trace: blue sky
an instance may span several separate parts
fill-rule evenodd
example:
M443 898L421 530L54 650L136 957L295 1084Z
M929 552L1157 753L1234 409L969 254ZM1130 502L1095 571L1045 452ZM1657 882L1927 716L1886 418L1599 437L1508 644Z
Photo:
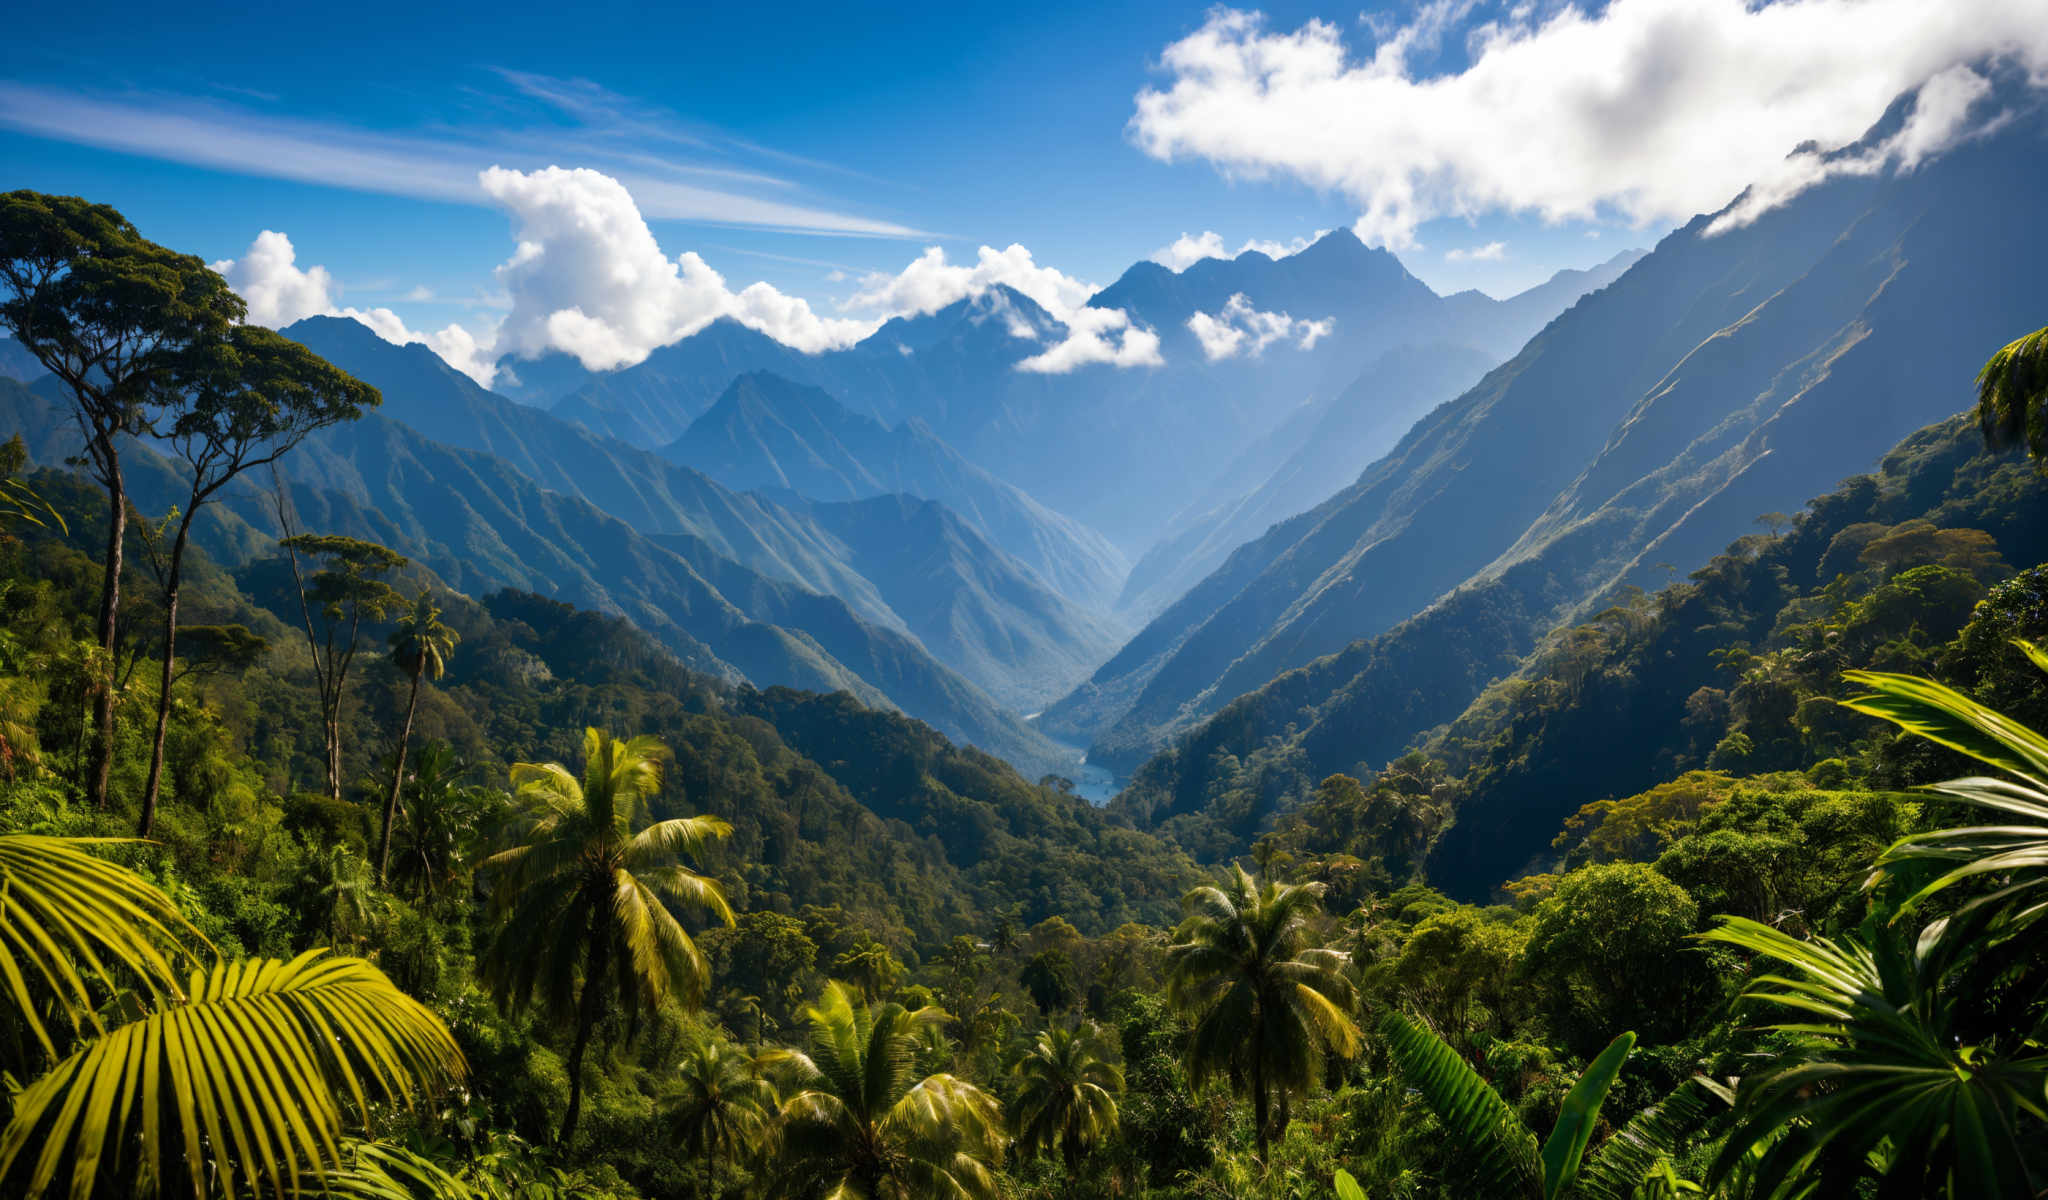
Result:
M485 333L507 299L494 270L513 253L514 217L472 183L481 168L593 167L626 185L667 257L694 250L736 290L757 279L831 317L870 273L894 275L929 245L971 263L979 246L1027 246L1036 263L1098 285L1182 235L1215 231L1228 251L1250 240L1283 242L1355 221L1439 291L1475 286L1502 295L1655 238L1690 212L1717 207L1803 140L1850 141L1897 92L1991 54L2046 64L2048 0L1955 0L1937 27L1917 0L1617 0L1605 5L1436 0L1357 8L1271 3L1258 11L1100 1L1012 6L703 5L699 6L179 6L70 5L21 7L0 50L0 186L77 193L116 204L154 238L213 260L241 257L261 229L287 233L301 267L324 266L336 304L389 307L411 327L463 322Z

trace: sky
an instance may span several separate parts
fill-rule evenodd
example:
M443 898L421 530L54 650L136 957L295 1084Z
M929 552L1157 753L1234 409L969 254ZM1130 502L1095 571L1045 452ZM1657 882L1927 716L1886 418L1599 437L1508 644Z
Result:
M1100 0L1010 5L283 5L122 6L87 2L22 8L0 48L0 187L80 194L116 205L150 237L218 264L266 324L322 311L355 314L395 340L423 340L483 381L499 357L563 348L593 367L621 366L721 315L734 315L808 351L851 343L889 314L922 311L999 281L1017 286L1092 340L1061 361L1148 364L1114 314L1084 311L1086 296L1148 256L1175 266L1252 245L1278 254L1348 225L1442 293L1475 287L1500 297L1656 239L1695 213L1719 209L1752 183L1751 207L1768 207L1837 168L1818 153L1854 142L1899 94L1919 89L1914 127L1870 160L1902 169L1983 127L1987 74L2001 63L2048 84L2048 0L1406 0L1360 8L1294 3L1239 8Z

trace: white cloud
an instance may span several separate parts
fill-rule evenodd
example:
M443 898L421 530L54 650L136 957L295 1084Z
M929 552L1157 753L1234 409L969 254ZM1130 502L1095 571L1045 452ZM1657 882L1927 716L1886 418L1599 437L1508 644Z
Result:
M321 265L301 271L296 265L296 252L287 234L264 229L240 258L211 263L212 269L223 276L246 304L249 322L271 328L279 328L310 316L334 312L332 295L336 288L331 274Z
M786 296L763 282L737 293L694 251L671 260L661 250L627 187L597 170L552 167L531 173L492 167L479 176L484 192L514 216L516 251L496 272L513 303L496 338L498 351L532 358L552 348L566 351L594 371L626 366L726 315L798 349L811 352L852 344L877 328L879 321L819 317L803 299Z
M487 343L457 324L432 333L414 332L389 308L361 309L336 305L337 286L328 270L318 265L302 269L297 266L295 248L285 233L264 229L240 258L214 262L212 268L222 274L247 305L249 322L278 329L311 316L339 316L353 318L394 344L422 343L486 388L494 377Z
M1217 361L1235 356L1241 352L1256 358L1270 345L1284 340L1291 341L1300 349L1310 349L1334 328L1333 318L1312 321L1295 319L1285 312L1264 312L1256 309L1245 294L1233 294L1219 314L1193 313L1186 325L1196 336L1207 359Z
M1124 311L1083 306L1071 311L1064 320L1069 332L1068 337L1046 351L1017 363L1017 370L1045 374L1063 374L1087 365L1106 364L1121 368L1163 366L1157 333L1133 324Z
M1002 251L981 245L973 265L950 263L941 247L929 247L895 276L872 272L863 277L859 288L841 307L846 310L905 315L932 313L962 299L983 294L997 286L1006 286L1031 299L1064 324L1068 315L1081 308L1100 287L1036 263L1027 247L1014 243Z
M1706 227L1706 235L1713 236L1747 224L1805 190L1830 177L1874 174L1892 165L1907 172L1963 137L1993 128L2002 116L1973 130L1969 126L1970 110L1991 91L1991 83L1969 68L1958 65L1935 76L1922 86L1899 129L1881 142L1858 153L1829 155L1805 147L1794 153L1752 184L1733 205Z
M1445 260L1451 262L1492 261L1500 261L1505 257L1506 244L1501 241L1493 241L1477 247L1467 248L1456 248L1446 251L1444 255Z
M1996 57L2020 61L2037 81L2048 81L2048 0L1613 0L1603 7L1518 5L1467 34L1468 67L1455 74L1429 75L1409 64L1458 12L1457 5L1431 4L1417 19L1382 36L1370 57L1354 56L1337 26L1314 20L1291 32L1274 32L1260 14L1222 9L1162 54L1165 83L1139 92L1128 133L1143 150L1162 159L1201 157L1234 176L1286 175L1348 196L1362 208L1356 230L1367 240L1403 249L1423 220L1498 211L1532 213L1554 222L1612 213L1639 225L1719 209L1754 181L1771 179L1770 195L1789 195L1823 169L1817 156L1785 160L1803 142L1838 148L1861 136L1894 98L1960 65ZM1966 129L1932 120L1896 156L1902 165L1938 151ZM1947 113L1960 92L1936 97Z
M1149 259L1178 273L1206 258L1232 259L1247 252L1256 251L1274 259L1284 258L1305 249L1323 236L1328 230L1319 230L1313 236L1297 237L1288 242L1254 239L1246 241L1234 254L1227 251L1222 236L1214 231L1206 231L1195 237L1184 232L1173 242L1149 255Z

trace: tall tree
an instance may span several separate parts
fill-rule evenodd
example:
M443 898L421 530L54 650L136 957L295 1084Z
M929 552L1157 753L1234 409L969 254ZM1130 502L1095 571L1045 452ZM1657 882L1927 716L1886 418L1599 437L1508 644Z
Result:
M108 520L96 637L108 662L116 650L126 524L130 507L121 457L123 439L155 432L157 419L178 393L176 364L196 345L224 337L246 309L224 280L197 257L176 253L144 238L115 208L22 190L0 195L0 322L63 386L84 439L84 463L108 494ZM107 803L114 737L114 697L111 678L100 680L94 694L94 731L84 782L87 799L97 807Z
M2020 337L2002 348L1989 359L1978 375L1978 420L1986 442L1996 449L2023 443L2037 463L2048 463L2048 327Z
M393 829L403 780L407 751L422 682L425 678L440 679L459 636L440 621L441 610L433 604L429 589L421 587L410 610L402 616L389 638L393 663L410 679L409 697L396 750L391 787L383 810L377 864L377 881L381 886L387 878Z
M188 468L188 498L178 513L162 581L161 672L151 756L139 825L142 838L151 834L158 801L173 688L182 564L198 511L247 470L272 464L318 429L360 417L363 409L381 404L380 393L298 344L267 329L246 325L189 347L174 366L180 406L167 417L163 441Z
M699 1151L704 1164L704 1200L714 1200L717 1194L717 1162L721 1151L732 1157L756 1147L769 1130L778 1102L772 1085L762 1076L753 1058L725 1040L709 1039L686 1055L679 1066L680 1091L673 1115L684 1142Z
M1011 1117L1018 1144L1027 1150L1048 1153L1058 1148L1070 1179L1075 1175L1082 1157L1114 1135L1118 1126L1117 1095L1124 1089L1122 1071L1106 1058L1100 1030L1090 1023L1076 1026L1057 1026L1042 1033L1013 1068L1019 1083Z
M947 1073L915 1079L914 1065L922 1030L952 1019L942 1010L930 1006L911 1013L897 1003L862 1005L847 986L834 980L807 1015L811 1025L810 1052L779 1051L768 1062L787 1075L782 1124L780 1195L837 1197L841 1200L992 1200L1000 1193L995 1172L1005 1141L998 1102L974 1085Z
M730 833L727 823L711 815L649 822L651 798L659 791L668 752L659 740L645 735L622 741L594 728L586 730L582 776L557 763L513 766L515 844L486 860L502 922L479 964L499 1003L519 1007L538 999L550 1017L575 1028L569 1062L570 1098L558 1141L570 1145L580 1115L584 1060L590 1037L612 993L629 1014L670 997L694 1009L708 986L709 964L669 907L671 901L702 910L731 926L733 914L718 882L678 863L678 855L700 856L711 840Z
M393 550L374 543L337 535L294 534L281 539L299 595L303 630L307 640L323 722L327 781L330 797L338 803L342 793L341 712L348 674L358 649L362 624L377 622L403 603L400 594L381 578L409 561ZM301 576L301 553L327 564L307 581Z
M1167 952L1169 999L1194 1021L1188 1059L1196 1083L1220 1074L1251 1095L1260 1160L1265 1161L1273 1125L1270 1105L1279 1098L1284 1132L1286 1096L1312 1087L1330 1053L1349 1058L1360 1048L1360 1032L1349 1014L1354 1002L1353 988L1343 972L1348 955L1312 944L1309 921L1319 911L1323 885L1257 882L1235 865L1224 885L1195 888L1182 901L1187 914Z

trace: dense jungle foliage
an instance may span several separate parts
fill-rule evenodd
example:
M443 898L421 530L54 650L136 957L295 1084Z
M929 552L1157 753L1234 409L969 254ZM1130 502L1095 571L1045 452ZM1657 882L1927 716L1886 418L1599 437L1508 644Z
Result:
M0 449L0 1061L8 1082L0 1193L84 1197L322 1193L396 1200L475 1196L692 1198L2026 1196L2048 1188L2048 982L2040 952L2048 853L2047 665L2039 544L2039 480L2025 463L1979 454L1959 425L1913 438L1885 466L1678 583L1559 632L1461 718L1383 768L1325 775L1301 803L1255 820L1190 809L1249 843L1242 855L1182 837L1200 856L904 718L833 696L727 687L691 673L630 625L525 593L465 598L384 548L310 531L229 572L179 542L182 519L121 508L118 449L208 409L232 424L342 382L258 339L219 359L234 305L207 291L203 264L157 253L108 211L16 193L0 216L0 260L20 262L23 227L72 247L75 274L23 284L0 315L75 368L74 325L122 311L64 281L191 279L168 323L141 287L147 341L201 357L139 358L131 392L73 369L95 455L83 475ZM2041 338L2014 344L1986 375L1986 431L2010 441L2034 427L2047 373L1996 370Z

